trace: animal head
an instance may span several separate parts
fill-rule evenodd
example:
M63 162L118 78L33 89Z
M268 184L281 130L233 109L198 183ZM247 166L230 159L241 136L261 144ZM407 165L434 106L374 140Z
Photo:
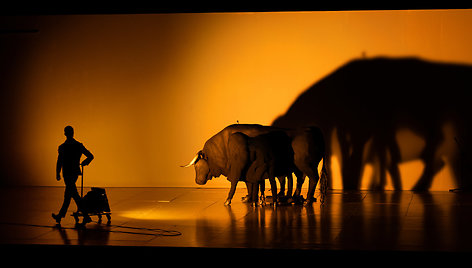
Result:
M196 175L195 182L200 185L204 185L210 178L211 180L210 170L208 162L208 160L203 152L204 151L199 151L189 164L180 167L189 167L193 165L195 166Z

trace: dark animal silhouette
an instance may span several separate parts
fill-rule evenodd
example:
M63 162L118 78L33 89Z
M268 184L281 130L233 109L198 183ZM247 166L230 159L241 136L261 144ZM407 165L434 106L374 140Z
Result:
M284 129L258 125L256 124L237 124L228 126L205 142L203 149L199 151L192 161L185 168L195 164L196 178L196 183L202 185L213 178L222 175L226 176L231 183L231 187L225 204L230 204L237 184L239 180L246 181L246 178L241 175L242 166L245 162L238 159L232 159L231 157L238 154L233 153L229 141L232 134L239 132L250 137L254 137L276 131L284 131L290 138L293 152L294 172L297 178L297 189L294 194L299 196L305 175L309 177L309 188L307 196L307 204L311 204L314 200L314 192L319 179L319 175L317 169L319 163L325 154L325 150L324 140L321 131L317 128L306 128L294 130ZM249 190L253 185L247 185ZM235 148L240 150L240 147Z
M313 85L298 97L285 114L274 121L272 126L291 128L317 124L322 130L329 146L335 132L341 149L341 170L344 189L359 189L366 143L372 139L371 151L366 153L371 157L377 157L380 166L391 173L395 188L400 190L402 186L398 165L401 161L398 144L394 134L400 129L409 129L425 141L425 149L417 155L426 164L423 172L413 189L420 191L429 189L434 176L444 165L443 160L436 153L444 138L442 130L445 124L452 124L456 135L464 141L464 149L470 151L470 101L469 92L472 88L472 67L464 65L429 62L415 58L376 58L356 60L349 62Z
M228 141L230 150L231 176L239 178L244 178L248 185L248 191L250 200L255 203L258 199L259 186L264 184L264 179L269 179L272 193L277 193L277 186L275 181L275 177L285 177L295 171L295 167L293 157L294 154L291 145L291 140L285 132L281 131L273 131L253 137L250 137L240 132L231 134ZM277 204L277 199L274 195L273 203ZM264 189L261 187L262 195Z

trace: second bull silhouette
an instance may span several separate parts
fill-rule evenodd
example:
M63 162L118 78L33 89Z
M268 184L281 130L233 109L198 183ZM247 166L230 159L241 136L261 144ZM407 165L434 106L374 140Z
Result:
M383 189L385 185L385 172L389 171L396 191L403 188L398 165L402 161L399 144L396 137L397 131L407 129L424 140L425 145L421 152L416 152L416 157L424 162L424 169L419 179L413 186L413 190L424 191L430 189L434 177L446 163L438 151L445 138L443 130L446 124L452 127L456 138L462 142L460 150L471 152L472 128L471 98L472 80L472 67L465 65L433 62L415 58L375 58L353 60L342 66L310 87L297 98L285 114L276 119L272 125L278 127L294 128L309 125L316 125L324 131L329 151L333 137L339 141L341 170L343 189L359 189L365 157L377 159L382 172L379 185L373 185L372 189ZM462 188L471 188L471 180L462 174L463 180L460 180L460 162L455 155L448 156L452 171L454 171L458 186ZM370 140L372 146L366 146Z

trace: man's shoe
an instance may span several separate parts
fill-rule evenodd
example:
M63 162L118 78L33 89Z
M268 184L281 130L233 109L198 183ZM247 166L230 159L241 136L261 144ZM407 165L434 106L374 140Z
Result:
M57 224L60 224L61 222L62 217L59 215L55 215L57 214L52 213L52 215L51 215L54 220L55 220Z

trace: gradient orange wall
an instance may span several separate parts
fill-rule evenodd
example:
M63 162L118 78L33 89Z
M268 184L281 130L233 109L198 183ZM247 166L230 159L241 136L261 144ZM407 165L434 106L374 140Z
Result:
M435 10L431 11L364 11L196 14L99 15L81 15L2 18L2 23L40 29L38 33L1 36L2 41L18 44L15 48L18 55L15 72L5 90L11 93L15 102L3 98L2 103L13 115L15 120L6 120L3 127L9 134L9 152L12 156L4 166L11 169L3 180L13 184L30 185L63 185L55 180L55 165L58 145L64 141L63 127L70 124L76 129L76 137L97 157L86 170L86 184L100 186L195 186L193 168L183 169L178 166L191 160L207 139L227 125L237 122L271 124L274 119L285 112L299 94L323 77L350 60L362 57L388 56L393 57L413 56L435 61L472 64L472 10ZM413 159L401 166L404 189L411 187L421 172L421 164ZM433 182L433 189L446 190L455 186L445 168ZM206 187L229 187L226 179L222 177L209 182ZM340 177L335 173L333 187L340 188ZM398 134L414 139L413 135L406 132Z

